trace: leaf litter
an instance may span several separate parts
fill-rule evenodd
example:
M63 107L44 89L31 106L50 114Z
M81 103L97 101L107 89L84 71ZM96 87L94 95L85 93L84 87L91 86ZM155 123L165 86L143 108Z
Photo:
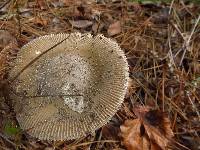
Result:
M152 110L151 111L149 107L143 107L142 106L134 108L134 112L138 118L136 119L126 120L124 124L120 126L121 132L122 132L123 142L125 146L126 146L128 150L149 150L160 149L165 150L169 144L172 139L174 135L172 131L169 119L168 119L164 113L158 110Z
M121 25L120 21L117 21L115 22L108 27L108 34L109 36L113 36L120 33L121 31Z
M200 55L199 48L200 46L199 19L200 6L192 2L180 1L171 1L171 3L142 3L138 3L131 1L118 1L107 0L97 1L47 0L29 0L15 1L5 0L0 2L0 30L3 31L0 35L0 50L0 83L6 82L7 73L19 48L31 40L39 36L53 33L66 32L64 33L77 32L90 32L93 34L103 34L111 37L118 42L126 54L129 65L130 76L130 80L127 92L123 104L120 109L107 125L98 130L94 134L75 140L58 142L38 141L22 132L19 139L8 138L0 127L0 149L79 149L126 149L164 149L190 149L194 150L199 149L200 115L199 109L200 85L199 79L200 75ZM1 98L0 105L0 118L1 124L8 121L8 117L16 123L16 119L3 88L5 84L0 88L0 94Z

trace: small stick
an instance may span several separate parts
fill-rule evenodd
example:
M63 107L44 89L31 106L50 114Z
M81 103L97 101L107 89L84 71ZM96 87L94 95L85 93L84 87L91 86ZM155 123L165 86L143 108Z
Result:
M0 137L1 137L13 146L16 147L18 146L13 142L9 140L6 136L1 133L0 132Z
M184 51L182 57L181 58L181 62L180 60L179 66L181 66L181 65L186 53L186 49L187 51L192 37L192 35L193 35L196 28L200 20L200 15L199 15L197 20L196 21L194 26L189 37L187 41L185 42L183 48L184 46Z
M173 3L174 5L174 0L172 0L170 5L169 16L171 14Z
M4 4L3 3L1 7L0 5L0 9L4 8L8 3L10 3L11 0L7 0Z

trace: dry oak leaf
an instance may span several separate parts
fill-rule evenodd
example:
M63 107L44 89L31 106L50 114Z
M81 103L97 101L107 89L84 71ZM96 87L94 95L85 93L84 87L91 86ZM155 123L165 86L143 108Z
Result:
M59 1L63 3L67 6L78 5L85 5L83 4L88 5L89 5L93 3L97 3L96 2L95 0L75 0L77 1L71 0L61 0Z
M110 25L107 31L109 36L112 36L120 33L121 31L121 25L120 21L118 21Z
M157 150L162 149L160 150L165 150L168 145L170 144L171 140L174 135L170 127L170 122L165 113L162 112L158 110L152 110L151 111L149 107L137 107L133 110L134 112L138 118L139 119L130 120L126 120L124 124L120 126L121 131L124 145L126 146L128 150Z
M148 140L146 136L144 135L142 135L141 130L142 126L141 128L141 123L139 119L136 119L132 120L126 120L124 124L121 126L120 127L122 133L122 137L124 138L123 142L127 149L130 150L148 150L150 145Z
M86 28L90 26L92 26L93 22L88 20L76 20L78 21L69 20L70 24L74 27L79 28Z
M12 35L13 34L5 30L0 30L0 51L5 48L5 47L11 43L17 43L17 42L16 38Z
M38 3L39 8L43 10L48 8L46 0L37 0L37 5Z
M120 131L119 127L117 126L112 125L114 124L109 123L108 124L102 127L102 136L103 138L115 140L119 140L119 138L118 134Z
M7 72L10 68L10 63L11 65L12 61L15 57L17 53L18 49L18 44L16 43L12 43L14 42L10 43L6 46L4 48L1 52L0 50L0 86L1 88L1 83L3 80L5 76L8 72Z
M5 76L7 72L5 72L9 69L9 65L8 64L12 58L12 56L16 54L16 49L18 49L18 44L16 38L9 32L5 30L0 30L0 85L2 81L3 81L4 77ZM1 84L0 86L1 88Z
M46 18L36 16L36 17L31 18L27 21L29 21L35 24L43 26L47 26L48 22L48 19L44 19Z
M160 146L161 149L165 149L169 143L171 138L174 136L173 131L171 129L170 121L166 114L163 112L156 110L151 110L145 114L143 121L144 127L149 138L151 139Z

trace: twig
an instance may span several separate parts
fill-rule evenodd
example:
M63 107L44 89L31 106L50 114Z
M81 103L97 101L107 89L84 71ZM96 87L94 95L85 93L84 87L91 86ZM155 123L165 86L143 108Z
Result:
M192 16L194 15L192 14L184 3L183 0L180 1L180 2L184 9Z
M200 20L200 15L199 15L197 20L196 21L194 26L188 39L185 43L184 41L184 45L183 48L184 46L184 51L182 57L181 56L181 60L179 64L180 67L185 56L186 52L189 48L188 48L192 37L197 26Z
M5 150L11 150L5 147L0 146L0 149Z
M195 105L192 101L189 95L189 93L187 93L187 96L192 105L193 109L195 110L197 114L199 119L200 119L200 114L197 107Z
M152 99L154 99L149 90L149 89L146 88L139 79L138 79L133 75L130 77L133 78L144 90Z
M19 37L21 37L21 25L20 14L19 10L18 1L16 2L17 12L17 17L16 15L18 23L18 27Z
M3 3L1 7L0 5L0 9L4 8L8 3L10 3L11 0L7 0L4 4Z
M98 143L102 142L107 143L119 143L119 141L109 140L103 140L101 141L95 141L82 143L69 147L72 148L77 148L77 147L89 145L93 143Z
M39 95L27 96L23 94L23 95L19 93L17 93L11 88L9 89L10 91L11 92L17 96L25 98L34 98L49 97L83 97L83 95L79 94L59 94L55 95L57 94L53 95L47 95L49 94L43 95Z
M18 146L13 142L9 140L6 136L1 133L0 132L0 137L1 137L13 146L16 147Z
M177 24L173 24L171 21L170 25L171 23L172 27L174 27L179 34L180 34L183 39L184 40L185 40L185 36L184 38L183 34L178 27Z
M173 3L174 5L174 0L172 0L170 5L169 16L171 14Z
M170 60L170 64L171 62L176 68L175 60L174 62L174 57L172 51L171 42L170 38L168 38L169 51L168 54ZM170 33L169 29L169 25L168 28L168 33ZM167 36L169 37L171 36Z

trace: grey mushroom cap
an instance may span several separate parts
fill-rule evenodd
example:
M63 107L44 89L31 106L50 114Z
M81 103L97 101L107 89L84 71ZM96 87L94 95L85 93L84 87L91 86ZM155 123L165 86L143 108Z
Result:
M128 81L128 66L126 58L123 52L116 42L101 35L93 36L90 34L84 34L78 33L66 34L53 34L40 37L28 43L20 50L14 63L14 65L9 74L10 85L11 89L10 96L13 102L17 119L22 129L31 135L42 140L68 140L82 137L93 132L107 123L117 111L123 101L126 92Z

